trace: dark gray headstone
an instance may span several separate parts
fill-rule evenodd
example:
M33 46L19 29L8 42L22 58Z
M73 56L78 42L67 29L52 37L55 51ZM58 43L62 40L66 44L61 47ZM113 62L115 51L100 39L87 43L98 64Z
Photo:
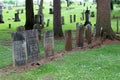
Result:
M39 53L40 53L39 49L39 45L38 32L36 29L32 29L34 30L30 30L26 31L26 40L27 44L26 42L27 48L27 60L28 64L30 62L36 61L40 59Z
M63 15L61 18L61 24L64 25L65 24L64 17Z
M86 24L91 24L90 19L90 10L88 10L88 7L85 13L85 21L84 26L88 25Z
M16 32L17 33L12 33L13 49L13 58L14 66L21 66L26 64L27 62L27 53L26 44L25 37L24 33Z
M2 6L0 4L0 15L2 15Z
M15 13L15 20L13 21L18 22L20 21L19 14L17 13Z
M70 15L70 23L72 23L72 15Z
M50 18L49 20L48 18L46 27L48 27L50 23Z
M54 34L52 30L48 30L50 31L45 31L44 34L44 47L45 53L45 57L49 57L54 55Z
M54 12L52 8L49 8L49 14L53 14Z
M74 15L74 22L76 22L76 15L74 13L73 17Z

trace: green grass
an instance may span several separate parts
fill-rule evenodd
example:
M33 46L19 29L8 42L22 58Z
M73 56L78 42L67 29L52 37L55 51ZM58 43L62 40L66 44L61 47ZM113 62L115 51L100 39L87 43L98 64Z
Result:
M6 79L13 80L47 80L81 80L119 80L120 76L120 63L119 65L120 59L120 53L119 55L120 49L120 44L116 44L112 45L102 46L101 48L90 50L80 52L76 52L69 54L66 55L61 58L57 59L56 59L53 61L52 62L41 65L40 66L38 69L35 69L20 73L12 73L12 72L0 77L1 80L8 80Z

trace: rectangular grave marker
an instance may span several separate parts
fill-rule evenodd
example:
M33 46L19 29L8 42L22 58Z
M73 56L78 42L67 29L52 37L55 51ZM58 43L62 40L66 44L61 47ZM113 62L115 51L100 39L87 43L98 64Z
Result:
M54 55L54 35L53 31L49 30L50 31L45 31L44 34L44 45L45 53L45 57L49 57Z

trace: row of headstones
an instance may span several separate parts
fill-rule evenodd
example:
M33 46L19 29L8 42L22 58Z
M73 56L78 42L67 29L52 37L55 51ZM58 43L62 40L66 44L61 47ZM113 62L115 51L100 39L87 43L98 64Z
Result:
M38 30L34 29L33 30L23 31L22 32L20 31L13 33L12 33L13 49L13 58L14 66L18 66L27 65L25 64L33 62L39 60L40 60L40 56L39 43L38 34ZM76 35L76 46L79 47L84 47L84 30L85 32L85 37L87 41L88 44L92 43L91 42L91 26L89 25L86 26L86 30L84 26L77 24ZM44 43L45 57L49 57L54 55L54 35L53 31L45 31L44 34ZM72 35L71 30L67 30L69 31L65 31L65 50L67 51L71 51L72 49Z
M40 60L40 55L39 44L38 35L38 31L35 29L26 31L19 32L21 31L13 33L12 33L13 49L13 64L14 66L18 66L27 65L25 64L29 63ZM44 43L45 57L53 56L54 54L54 42L53 31L45 31L44 36Z

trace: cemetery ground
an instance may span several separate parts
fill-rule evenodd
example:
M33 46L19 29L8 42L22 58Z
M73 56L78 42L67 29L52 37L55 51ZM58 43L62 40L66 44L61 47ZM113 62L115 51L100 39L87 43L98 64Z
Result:
M6 13L7 9L3 10L3 14L4 18L2 19L6 22L4 24L0 24L0 71L0 80L47 80L45 79L52 80L119 80L120 76L120 63L119 65L120 59L120 42L116 41L109 41L108 43L108 40L99 46L96 46L100 48L96 48L92 49L87 48L81 49L73 49L73 51L65 51L65 43L64 38L55 40L55 51L56 55L54 55L58 58L49 58L44 64L42 63L36 64L38 63L29 64L26 66L21 67L19 68L13 69L12 64L13 64L12 59L12 46L11 33L16 31L16 27L25 24L25 15L23 14L19 14L21 22L15 22L11 19L14 17L15 10L19 8L21 9L25 7L16 7L18 8L13 8L13 10L10 10L9 13ZM70 6L75 8L76 9L66 10L66 9L65 5L62 5L62 15L65 16L65 25L63 25L63 31L71 29L72 30L76 30L76 24L75 22L71 23L70 23L69 19L69 15L72 14L72 15L76 14L77 15L77 19L76 22L82 23L84 23L84 21L80 20L82 8L84 7L79 6L76 4ZM46 23L47 19L50 19L50 23L49 27L45 27L42 31L42 33L46 30L51 30L53 25L52 22L53 22L52 18L52 14L49 14L49 4L45 3L46 5L44 11L45 21ZM41 58L44 62L44 55L43 40L40 40L39 44ZM112 27L115 32L116 32L116 19L112 19ZM119 8L114 8L116 9L112 12L112 16L114 15L119 16ZM90 18L90 20L92 23L93 25L95 22L95 18ZM92 11L94 11L96 10L95 5L91 5L94 7L90 10ZM8 24L11 24L11 29L9 29ZM75 42L73 38L73 47L75 44ZM37 13L36 8L37 8L35 5L35 13ZM73 37L75 37L75 35L74 31L73 32ZM110 43L114 43L115 44L110 44ZM89 5L91 4L86 4ZM10 18L9 20L7 19Z

